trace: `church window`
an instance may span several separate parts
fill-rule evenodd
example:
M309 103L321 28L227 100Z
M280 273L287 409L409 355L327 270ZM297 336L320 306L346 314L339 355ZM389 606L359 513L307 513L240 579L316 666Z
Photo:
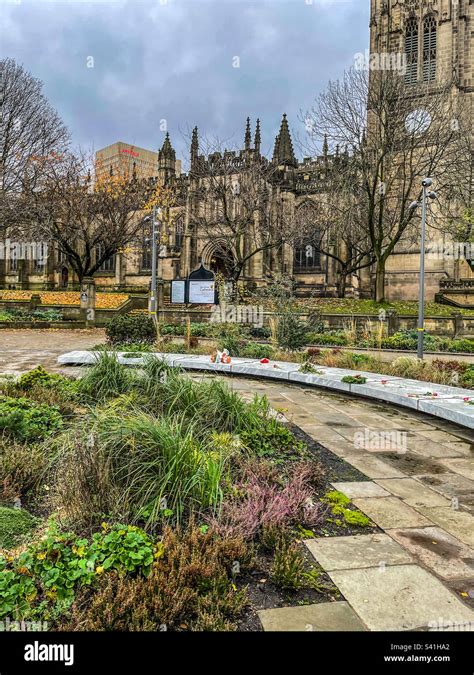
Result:
M436 18L432 15L425 18L423 25L423 82L434 81L436 77L436 62L437 40Z
M418 28L418 24L416 18L412 17L408 19L406 26L405 41L406 73L405 74L405 82L408 84L414 84L417 82L418 60L418 37L419 33Z

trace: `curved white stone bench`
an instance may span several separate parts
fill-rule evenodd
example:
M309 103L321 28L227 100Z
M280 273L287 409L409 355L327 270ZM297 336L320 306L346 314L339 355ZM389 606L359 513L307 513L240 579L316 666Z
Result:
M170 366L190 370L217 372L224 372L237 375L245 375L297 383L368 397L406 407L436 416L474 430L474 405L470 405L468 400L474 401L474 391L455 387L368 372L326 367L317 365L318 374L307 374L299 372L300 364L280 361L272 361L268 364L261 364L258 359L232 358L231 364L211 363L209 356L154 353L147 355L162 359ZM92 365L103 352L74 351L61 355L57 362L62 365ZM123 357L128 352L117 352L119 363L138 366L143 363L143 356ZM350 384L341 381L344 376L357 374L366 378L366 384Z

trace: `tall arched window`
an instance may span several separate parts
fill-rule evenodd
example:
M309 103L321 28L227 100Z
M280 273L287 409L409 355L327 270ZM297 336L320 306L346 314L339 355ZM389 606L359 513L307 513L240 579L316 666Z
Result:
M177 220L175 224L174 242L177 249L181 249L183 245L184 239L184 220L181 215Z
M319 270L321 267L321 260L318 237L316 236L314 240L310 239L301 239L299 243L295 246L294 253L294 272L302 272L312 270Z
M99 267L98 271L108 273L115 272L115 255L112 255L104 260ZM98 260L102 257L103 253L103 245L99 243L96 247L96 260Z
M418 77L418 39L419 35L417 18L411 16L406 23L405 40L405 49L406 65L405 82L408 84L416 84Z
M437 40L437 30L435 17L433 15L426 17L423 23L423 82L434 81L436 77L436 62Z
M320 241L321 237L317 225L317 207L313 202L306 201L297 208L295 215L297 229L305 234L296 245L294 249L294 272L300 272L315 270L321 269Z

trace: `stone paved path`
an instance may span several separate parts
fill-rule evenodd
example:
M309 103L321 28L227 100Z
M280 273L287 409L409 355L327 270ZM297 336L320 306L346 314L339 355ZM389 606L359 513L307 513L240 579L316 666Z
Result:
M0 329L0 374L11 374L25 372L39 365L52 372L66 372L72 375L72 371L59 366L57 360L59 355L72 349L88 349L98 344L105 342L105 331L101 329L92 329L63 330L49 329Z
M455 624L457 630L474 629L474 433L450 423L378 403L276 382L243 380L235 378L229 382L247 399L256 392L266 394L274 407L284 409L286 417L323 445L364 473L369 479L362 482L334 483L334 487L344 493L383 530L383 534L313 539L306 542L308 549L330 576L345 598L345 602L324 603L307 607L291 607L261 611L259 615L265 630L439 630ZM377 433L392 431L396 447L377 448Z

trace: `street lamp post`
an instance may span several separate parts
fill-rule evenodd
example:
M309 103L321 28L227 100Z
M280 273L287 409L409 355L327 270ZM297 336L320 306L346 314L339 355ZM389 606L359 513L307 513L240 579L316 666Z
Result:
M158 219L161 214L161 210L154 205L151 218L152 226L151 239L152 259L151 282L150 292L149 313L155 322L157 322L157 242L158 235L157 230L157 225L160 223Z
M421 204L417 201L413 202L409 207L413 209L421 206L422 210L421 236L420 255L419 299L418 317L417 356L422 361L424 354L424 334L425 330L424 323L424 308L425 286L425 250L426 232L427 210L427 198L435 199L437 195L434 191L427 191L432 184L431 178L425 178L422 182L422 199Z

